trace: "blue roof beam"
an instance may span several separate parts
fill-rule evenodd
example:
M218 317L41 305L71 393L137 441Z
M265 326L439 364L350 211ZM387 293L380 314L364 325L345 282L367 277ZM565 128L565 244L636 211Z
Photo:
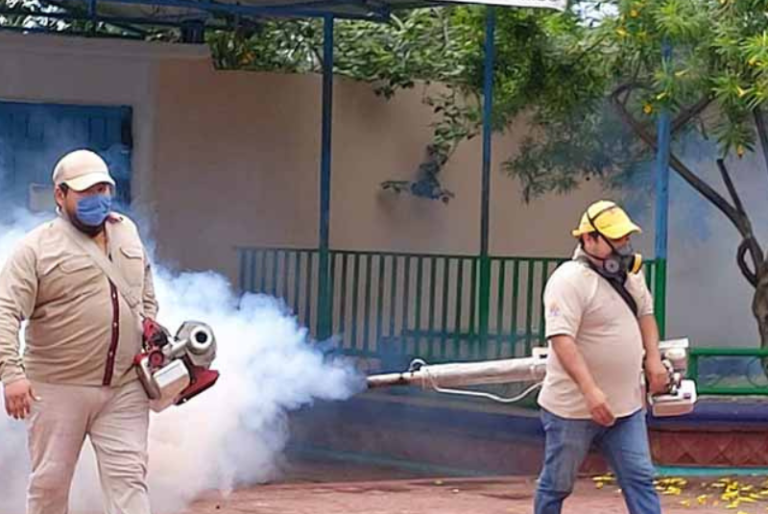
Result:
M279 5L249 5L214 2L208 0L202 1L178 0L110 0L102 3L115 3L127 5L142 5L166 7L221 14L237 15L259 17L323 17L329 14L328 9L308 7L295 7L291 4ZM382 10L380 4L370 4L356 0L338 0L339 4L334 4L335 7L345 6L363 8L362 12L334 13L337 18L358 19L377 21L387 21L389 14L388 10Z

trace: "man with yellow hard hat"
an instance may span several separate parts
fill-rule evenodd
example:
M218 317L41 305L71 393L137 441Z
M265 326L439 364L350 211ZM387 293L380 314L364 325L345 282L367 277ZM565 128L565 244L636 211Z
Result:
M551 350L547 364L547 372L539 398L546 437L544 465L539 479L535 501L535 514L559 514L564 500L571 494L579 468L593 444L600 449L617 477L630 514L661 514L660 503L653 484L654 472L649 448L644 405L643 370L651 393L663 392L667 388L668 374L661 361L658 347L659 333L653 313L653 301L641 271L642 258L631 249L630 237L642 231L619 206L604 199L589 206L572 235L580 241L572 260L561 265L548 280L544 295L546 334Z

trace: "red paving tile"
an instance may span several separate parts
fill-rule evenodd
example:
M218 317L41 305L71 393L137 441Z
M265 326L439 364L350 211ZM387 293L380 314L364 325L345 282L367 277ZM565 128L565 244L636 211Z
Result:
M289 483L278 483L239 490L225 497L213 493L197 502L184 514L340 514L354 513L377 514L528 514L532 512L533 478L511 477L494 477L490 478L411 479L326 482L322 483L310 481ZM701 484L708 479L689 479L689 483L680 494L662 495L664 514L765 513L768 501L764 500L728 507L728 502L718 499L718 505L711 504L722 490ZM598 489L591 478L583 478L579 483L573 496L566 501L564 514L617 514L626 512L620 492L613 484ZM753 491L762 490L758 485L764 480L755 478L748 482L755 484ZM708 494L702 506L696 499L703 494Z

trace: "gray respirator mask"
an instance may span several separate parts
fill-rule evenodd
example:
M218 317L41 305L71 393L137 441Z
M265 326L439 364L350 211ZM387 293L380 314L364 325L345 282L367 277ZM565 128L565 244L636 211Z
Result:
M603 234L595 224L595 220L602 214L613 208L613 205L607 209L599 212L594 216L588 218L598 237L602 238L609 246L612 251L609 256L602 258L589 254L593 259L601 261L602 269L606 274L613 276L625 275L630 273L637 274L640 270L642 266L642 256L634 251L630 243L618 248Z

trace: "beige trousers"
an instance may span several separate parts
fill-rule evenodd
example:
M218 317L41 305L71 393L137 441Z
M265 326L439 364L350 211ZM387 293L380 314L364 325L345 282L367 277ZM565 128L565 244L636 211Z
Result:
M33 389L40 400L33 403L32 410L27 422L29 450L32 470L29 482L27 500L27 514L68 514L69 493L74 472L85 438L89 437L95 452L105 505L105 514L151 514L146 482L147 468L147 447L149 416L148 399L140 383L134 381L118 388L61 385L33 382Z

